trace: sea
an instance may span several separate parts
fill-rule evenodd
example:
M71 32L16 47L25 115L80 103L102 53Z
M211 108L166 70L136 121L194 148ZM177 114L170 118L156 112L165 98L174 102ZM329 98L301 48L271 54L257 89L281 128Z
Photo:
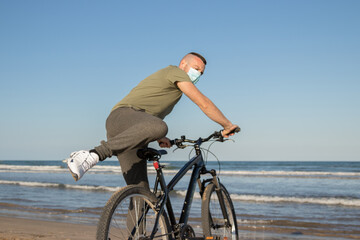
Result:
M237 216L241 239L360 239L360 162L334 161L213 161L207 161L207 168L217 170L220 180L226 187L231 195ZM103 207L114 192L125 186L119 162L110 159L100 163L86 173L80 181L75 182L63 161L40 161L32 160L24 161L4 160L0 161L0 215L5 216L54 221L96 225ZM177 185L171 195L171 199L176 213L180 214L190 175L188 173ZM192 206L191 223L196 232L201 232L201 202L200 195L196 193ZM177 171L184 165L187 161L162 161L166 181L170 181ZM155 176L155 169L150 163L148 169L149 181L153 183Z

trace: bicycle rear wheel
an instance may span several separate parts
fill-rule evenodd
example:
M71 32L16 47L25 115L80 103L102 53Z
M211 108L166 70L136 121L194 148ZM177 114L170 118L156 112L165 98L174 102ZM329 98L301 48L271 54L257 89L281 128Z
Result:
M134 186L127 186L114 193L105 206L97 227L97 240L134 239L146 239L152 233L156 219L157 213L155 206L157 199L154 194L143 188ZM169 223L166 213L164 212L159 219L157 230L154 239L168 240L170 238Z
M220 190L217 194L216 190L216 186L211 182L205 189L202 200L202 218L203 232L205 237L220 237L220 239L225 239L226 236L228 240L229 239L236 240L240 237L238 235L238 230L236 217L232 201L229 194L224 186L220 183ZM222 198L224 203L222 211L221 204L218 198ZM227 216L228 222L224 215L224 211Z

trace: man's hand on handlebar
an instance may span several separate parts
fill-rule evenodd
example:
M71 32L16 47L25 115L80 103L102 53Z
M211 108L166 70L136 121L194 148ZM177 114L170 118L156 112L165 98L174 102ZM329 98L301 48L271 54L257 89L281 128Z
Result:
M160 147L165 148L169 148L173 145L170 143L170 139L166 137L164 137L162 138L157 140L157 143L158 141Z
M231 126L227 127L221 132L223 137L228 138L229 136L233 136L235 133L240 131L240 130L239 126L235 125L232 124Z
M205 138L199 138L194 140L188 139L184 136L181 136L181 139L177 139L171 140L166 137L157 140L159 144L160 147L165 148L169 148L175 145L179 148L184 148L187 146L182 144L185 143L183 142L194 144L199 144L199 145L204 142L206 142L212 139L216 139L218 141L222 142L224 141L223 137L228 138L229 136L233 136L236 133L240 132L240 128L236 125L231 125L229 128L214 132L214 133L209 136Z

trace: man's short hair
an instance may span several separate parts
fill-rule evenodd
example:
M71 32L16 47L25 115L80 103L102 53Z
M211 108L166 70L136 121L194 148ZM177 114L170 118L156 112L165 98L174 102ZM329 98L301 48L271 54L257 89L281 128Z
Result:
M196 56L201 59L204 64L206 65L207 63L206 59L201 55L199 53L193 52L188 53L195 56Z

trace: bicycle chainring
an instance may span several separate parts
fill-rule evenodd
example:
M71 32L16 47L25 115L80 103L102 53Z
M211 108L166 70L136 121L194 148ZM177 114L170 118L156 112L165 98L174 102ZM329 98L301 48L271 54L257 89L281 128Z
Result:
M194 238L195 237L195 233L193 229L190 225L185 225L181 227L180 234L180 239L182 240L186 240L190 238Z

